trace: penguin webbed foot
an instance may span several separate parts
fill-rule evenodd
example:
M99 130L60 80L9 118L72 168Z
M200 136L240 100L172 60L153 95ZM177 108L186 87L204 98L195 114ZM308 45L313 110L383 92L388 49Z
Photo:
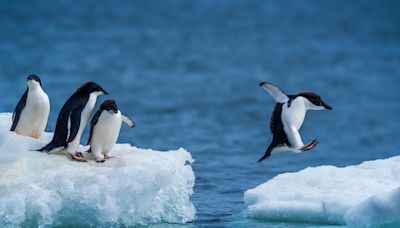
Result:
M317 140L313 140L311 141L303 146L303 147L300 148L300 151L304 152L310 150L316 146L319 142Z
M76 161L82 162L86 162L86 159L84 158L82 153L81 152L77 152L74 154L70 154L71 158Z
M96 162L98 163L102 163L106 161L104 158L100 157L95 157Z
M105 155L104 156L105 159L110 159L114 157L112 156L110 156L107 154Z

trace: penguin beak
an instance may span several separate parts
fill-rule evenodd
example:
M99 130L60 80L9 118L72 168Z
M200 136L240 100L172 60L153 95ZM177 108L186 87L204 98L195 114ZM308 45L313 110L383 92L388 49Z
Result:
M103 88L99 86L101 88L98 88L100 92L101 91L104 95L108 95L108 92L103 89Z
M27 77L27 81L30 82L31 81L36 82L41 85L41 82L38 76L36 75L32 75L34 74L30 75Z
M323 102L322 101L322 105L325 109L332 110L333 108L327 104Z
M118 109L111 109L107 111L111 114L117 114L118 113Z
M114 104L110 107L112 108L108 111L111 113L117 114L119 110L117 105L115 104Z

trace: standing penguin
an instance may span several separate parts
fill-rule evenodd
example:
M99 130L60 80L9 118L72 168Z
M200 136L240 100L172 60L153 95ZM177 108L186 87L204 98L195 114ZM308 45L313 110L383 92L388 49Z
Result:
M320 96L312 92L303 92L296 95L287 95L277 87L267 82L263 82L259 84L263 89L270 93L277 103L272 114L270 122L270 127L273 137L272 141L262 158L257 161L259 162L269 157L272 153L284 151L303 152L313 148L319 143L315 139L305 145L304 145L298 131L303 123L307 110L326 110L324 109L332 110L332 108L321 100Z
M86 161L83 156L78 150L81 136L89 120L90 115L95 105L98 95L108 94L104 89L94 82L87 82L78 88L74 94L69 98L63 106L58 116L55 130L53 138L50 143L39 150L49 152L56 149L63 149L67 146L67 151L70 155L72 159L79 161Z
M92 118L88 143L90 146L90 150L93 154L97 162L103 162L107 159L110 158L109 153L112 149L116 142L119 135L120 130L122 122L123 121L129 125L130 127L134 127L135 125L134 121L123 115L121 113L117 106L115 100L110 99L104 101L96 113Z
M46 128L49 114L50 110L50 104L48 96L43 90L41 86L41 82L40 78L36 75L32 74L33 75L28 76L27 81L28 86L25 92L20 99L15 108L12 118L13 122L10 131L14 131L18 134L32 137L37 139L41 137Z

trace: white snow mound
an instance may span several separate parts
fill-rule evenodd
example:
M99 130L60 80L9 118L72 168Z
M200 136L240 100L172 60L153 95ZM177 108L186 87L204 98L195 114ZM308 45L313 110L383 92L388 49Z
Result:
M314 168L308 168L295 173L287 173L279 175L265 183L260 185L253 189L247 190L244 194L244 200L247 207L244 213L251 218L290 222L302 222L336 224L344 224L352 226L400 226L400 155L388 159L365 162L359 165L340 168L332 166L322 166Z
M112 152L113 158L103 163L97 163L90 159L86 164L72 161L63 154L51 154L29 151L40 148L51 140L52 134L46 133L39 141L29 137L20 136L13 132L9 132L11 124L11 113L0 113L0 227L35 226L43 227L54 226L84 226L97 227L147 225L153 223L184 223L194 220L196 211L190 200L195 180L194 174L190 165L193 161L190 154L183 149L167 152L139 149L128 144L117 144Z

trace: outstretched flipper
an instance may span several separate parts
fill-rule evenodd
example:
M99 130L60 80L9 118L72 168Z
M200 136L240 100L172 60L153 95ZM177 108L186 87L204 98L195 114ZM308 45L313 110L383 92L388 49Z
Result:
M131 127L135 127L135 122L128 117L124 115L121 114L122 120L124 122L127 124Z
M274 85L270 83L265 82L261 82L260 84L260 88L261 87L265 90L274 98L276 102L281 103L285 103L289 101L289 97L280 89Z

